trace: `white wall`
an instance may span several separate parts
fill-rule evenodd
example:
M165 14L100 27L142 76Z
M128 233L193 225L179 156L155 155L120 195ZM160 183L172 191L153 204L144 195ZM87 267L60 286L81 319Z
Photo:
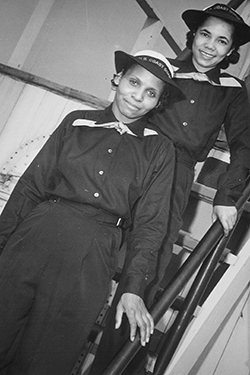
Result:
M52 81L106 99L110 96L110 80L114 71L113 54L116 49L122 49L129 52L133 49L147 16L135 0L0 0L0 62L42 77ZM181 13L188 8L203 8L211 4L212 0L148 0L156 12L182 49L185 47L185 36L187 29L181 18ZM171 57L175 57L173 52L161 37L152 40L150 46Z

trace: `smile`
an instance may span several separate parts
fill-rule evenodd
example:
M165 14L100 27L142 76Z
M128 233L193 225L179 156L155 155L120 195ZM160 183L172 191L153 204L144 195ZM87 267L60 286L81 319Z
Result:
M210 59L215 57L215 55L213 54L211 54L205 51L201 50L199 51L202 56L207 59Z
M129 108L130 108L134 110L140 110L140 108L134 104L130 102L129 103L126 99L125 102Z

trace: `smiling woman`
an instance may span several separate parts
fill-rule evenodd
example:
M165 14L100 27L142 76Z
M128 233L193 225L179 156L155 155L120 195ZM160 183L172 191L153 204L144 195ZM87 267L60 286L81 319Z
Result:
M152 51L144 51L144 55L134 56L123 53L125 60L134 60L135 65L119 79L117 92L113 103L103 110L78 110L70 112L52 134L18 181L0 217L0 373L5 375L15 373L19 375L69 375L99 313L108 295L110 282L115 273L122 236L122 222L132 229L128 237L129 245L126 257L127 268L125 273L127 282L120 300L117 312L117 325L119 328L125 311L130 324L130 338L134 339L137 327L139 327L141 344L145 345L154 329L154 322L143 301L144 289L154 275L158 250L166 232L174 168L175 155L173 145L167 138L148 127L147 113L155 107L160 98L165 84L181 93L166 70L166 59L160 54L157 59L161 64L146 61L147 68L143 67L139 57L146 59L152 57Z
M143 116L157 105L161 95L164 89L165 83L141 66L137 65L132 67L122 76L118 76L119 82L116 94L116 100L113 106L113 110L116 117L120 117L122 122L129 123L139 117Z
M117 73L112 81L117 94L113 103L113 110L117 118L125 122L129 123L143 116L154 108L160 106L160 103L164 107L171 86L171 93L173 96L180 95L180 91L176 84L172 81L173 75L173 68L167 59L160 53L153 51L144 50L136 53L134 57L121 51L116 51L116 67Z
M205 72L213 68L221 62L225 57L231 53L232 49L233 42L234 26L226 22L215 17L208 17L205 21L197 30L195 34L192 48L193 56L193 63L197 70L201 72Z
M192 53L186 60L171 60L174 71L174 82L181 88L185 95L185 99L177 101L170 98L169 106L164 111L155 113L149 120L152 129L158 129L173 141L176 149L176 159L174 185L172 190L170 219L166 237L157 261L157 275L148 288L148 307L152 304L158 288L166 274L166 269L170 260L174 244L178 237L193 182L195 163L204 161L213 147L223 122L231 154L230 163L226 171L219 176L211 221L218 219L222 225L226 236L233 227L237 218L237 211L235 203L245 185L246 177L250 167L250 132L249 125L250 111L247 94L243 82L227 73L221 72L222 64L228 65L232 56L240 46L250 41L250 28L236 12L226 5L217 3L203 10L189 9L183 13L182 17L189 28ZM93 367L91 375L99 375L103 373L103 368L120 349L126 338L125 330L116 333L106 327ZM146 361L145 353L142 361L136 356L123 373L127 375L144 373L143 367Z

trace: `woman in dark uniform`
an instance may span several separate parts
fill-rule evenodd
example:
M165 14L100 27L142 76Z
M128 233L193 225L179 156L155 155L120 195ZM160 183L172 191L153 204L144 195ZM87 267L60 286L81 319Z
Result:
M154 276L158 249L166 232L174 165L174 150L172 144L167 138L148 128L148 113L161 103L169 90L181 92L172 81L173 73L170 63L161 55L152 51L143 51L133 56L118 50L114 56L118 74L114 80L117 86L114 102L105 110L78 110L68 114L21 177L11 195L0 217L0 248L2 252L0 259L0 374L25 375L69 375L77 358L108 295L110 282L116 268L117 255L121 242L120 219L133 223L129 234L126 261L126 282L117 313L117 326L121 324L122 315L125 311L131 325L130 333L132 341L138 325L140 329L142 346L146 344L153 329L153 321L145 306L142 298L145 287Z
M148 286L147 301L149 308L154 300L157 291L165 275L172 254L173 246L177 239L182 225L183 214L187 205L194 178L194 168L196 163L204 161L213 147L223 123L230 151L230 163L226 171L220 174L217 185L217 190L213 203L213 214L211 222L217 219L221 222L226 236L233 227L237 218L237 211L235 204L245 186L246 178L250 169L250 112L249 101L244 83L239 79L223 71L231 64L238 63L239 57L238 48L250 41L250 28L236 11L225 4L217 3L203 10L195 9L189 9L182 13L182 17L189 29L187 36L187 46L190 50L190 54L186 60L170 60L174 70L174 81L186 96L180 101L170 100L169 105L161 112L156 113L149 121L153 128L172 140L176 150L176 162L172 195L171 200L171 211L167 233L164 244L159 252L159 256L156 277ZM92 370L91 375L100 375L122 344L126 338L125 329L116 332L111 324L107 323ZM138 354L123 373L128 375L145 374L144 365L146 361L146 354ZM116 295L116 300L122 292L121 282ZM110 314L110 320L114 313L115 305L114 302ZM139 355L144 358L140 364Z

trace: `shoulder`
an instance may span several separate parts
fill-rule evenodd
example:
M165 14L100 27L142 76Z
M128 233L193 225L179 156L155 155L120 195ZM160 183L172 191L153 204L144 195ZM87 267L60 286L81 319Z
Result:
M159 141L158 145L159 145L157 152L157 156L154 158L157 159L157 164L164 165L169 165L169 163L173 163L175 160L175 148L172 141L166 136L162 134L159 134Z
M163 155L169 154L173 154L175 153L175 149L172 140L161 132L155 126L154 130L151 130L156 133L157 133L157 135L150 137L144 137L149 139L148 140L153 147L154 151L158 153L165 154ZM150 128L153 129L153 127Z
M70 112L62 119L62 120L58 127L56 128L55 133L56 134L60 133L62 137L72 136L71 135L72 133L77 132L76 127L72 126L75 120L79 119L98 120L99 117L103 111L104 110L75 110Z
M84 119L97 121L103 112L103 110L75 110L71 112L70 112L64 117L59 126L59 129L64 132L68 133L69 132L70 133L74 127L72 125L76 119Z
M77 119L82 119L97 120L102 115L103 111L104 110L76 110L69 113L64 117L63 122L70 124L71 124Z
M159 137L160 141L162 144L164 148L168 150L168 152L173 152L171 151L175 152L175 148L172 140L165 135L161 133L160 132Z

